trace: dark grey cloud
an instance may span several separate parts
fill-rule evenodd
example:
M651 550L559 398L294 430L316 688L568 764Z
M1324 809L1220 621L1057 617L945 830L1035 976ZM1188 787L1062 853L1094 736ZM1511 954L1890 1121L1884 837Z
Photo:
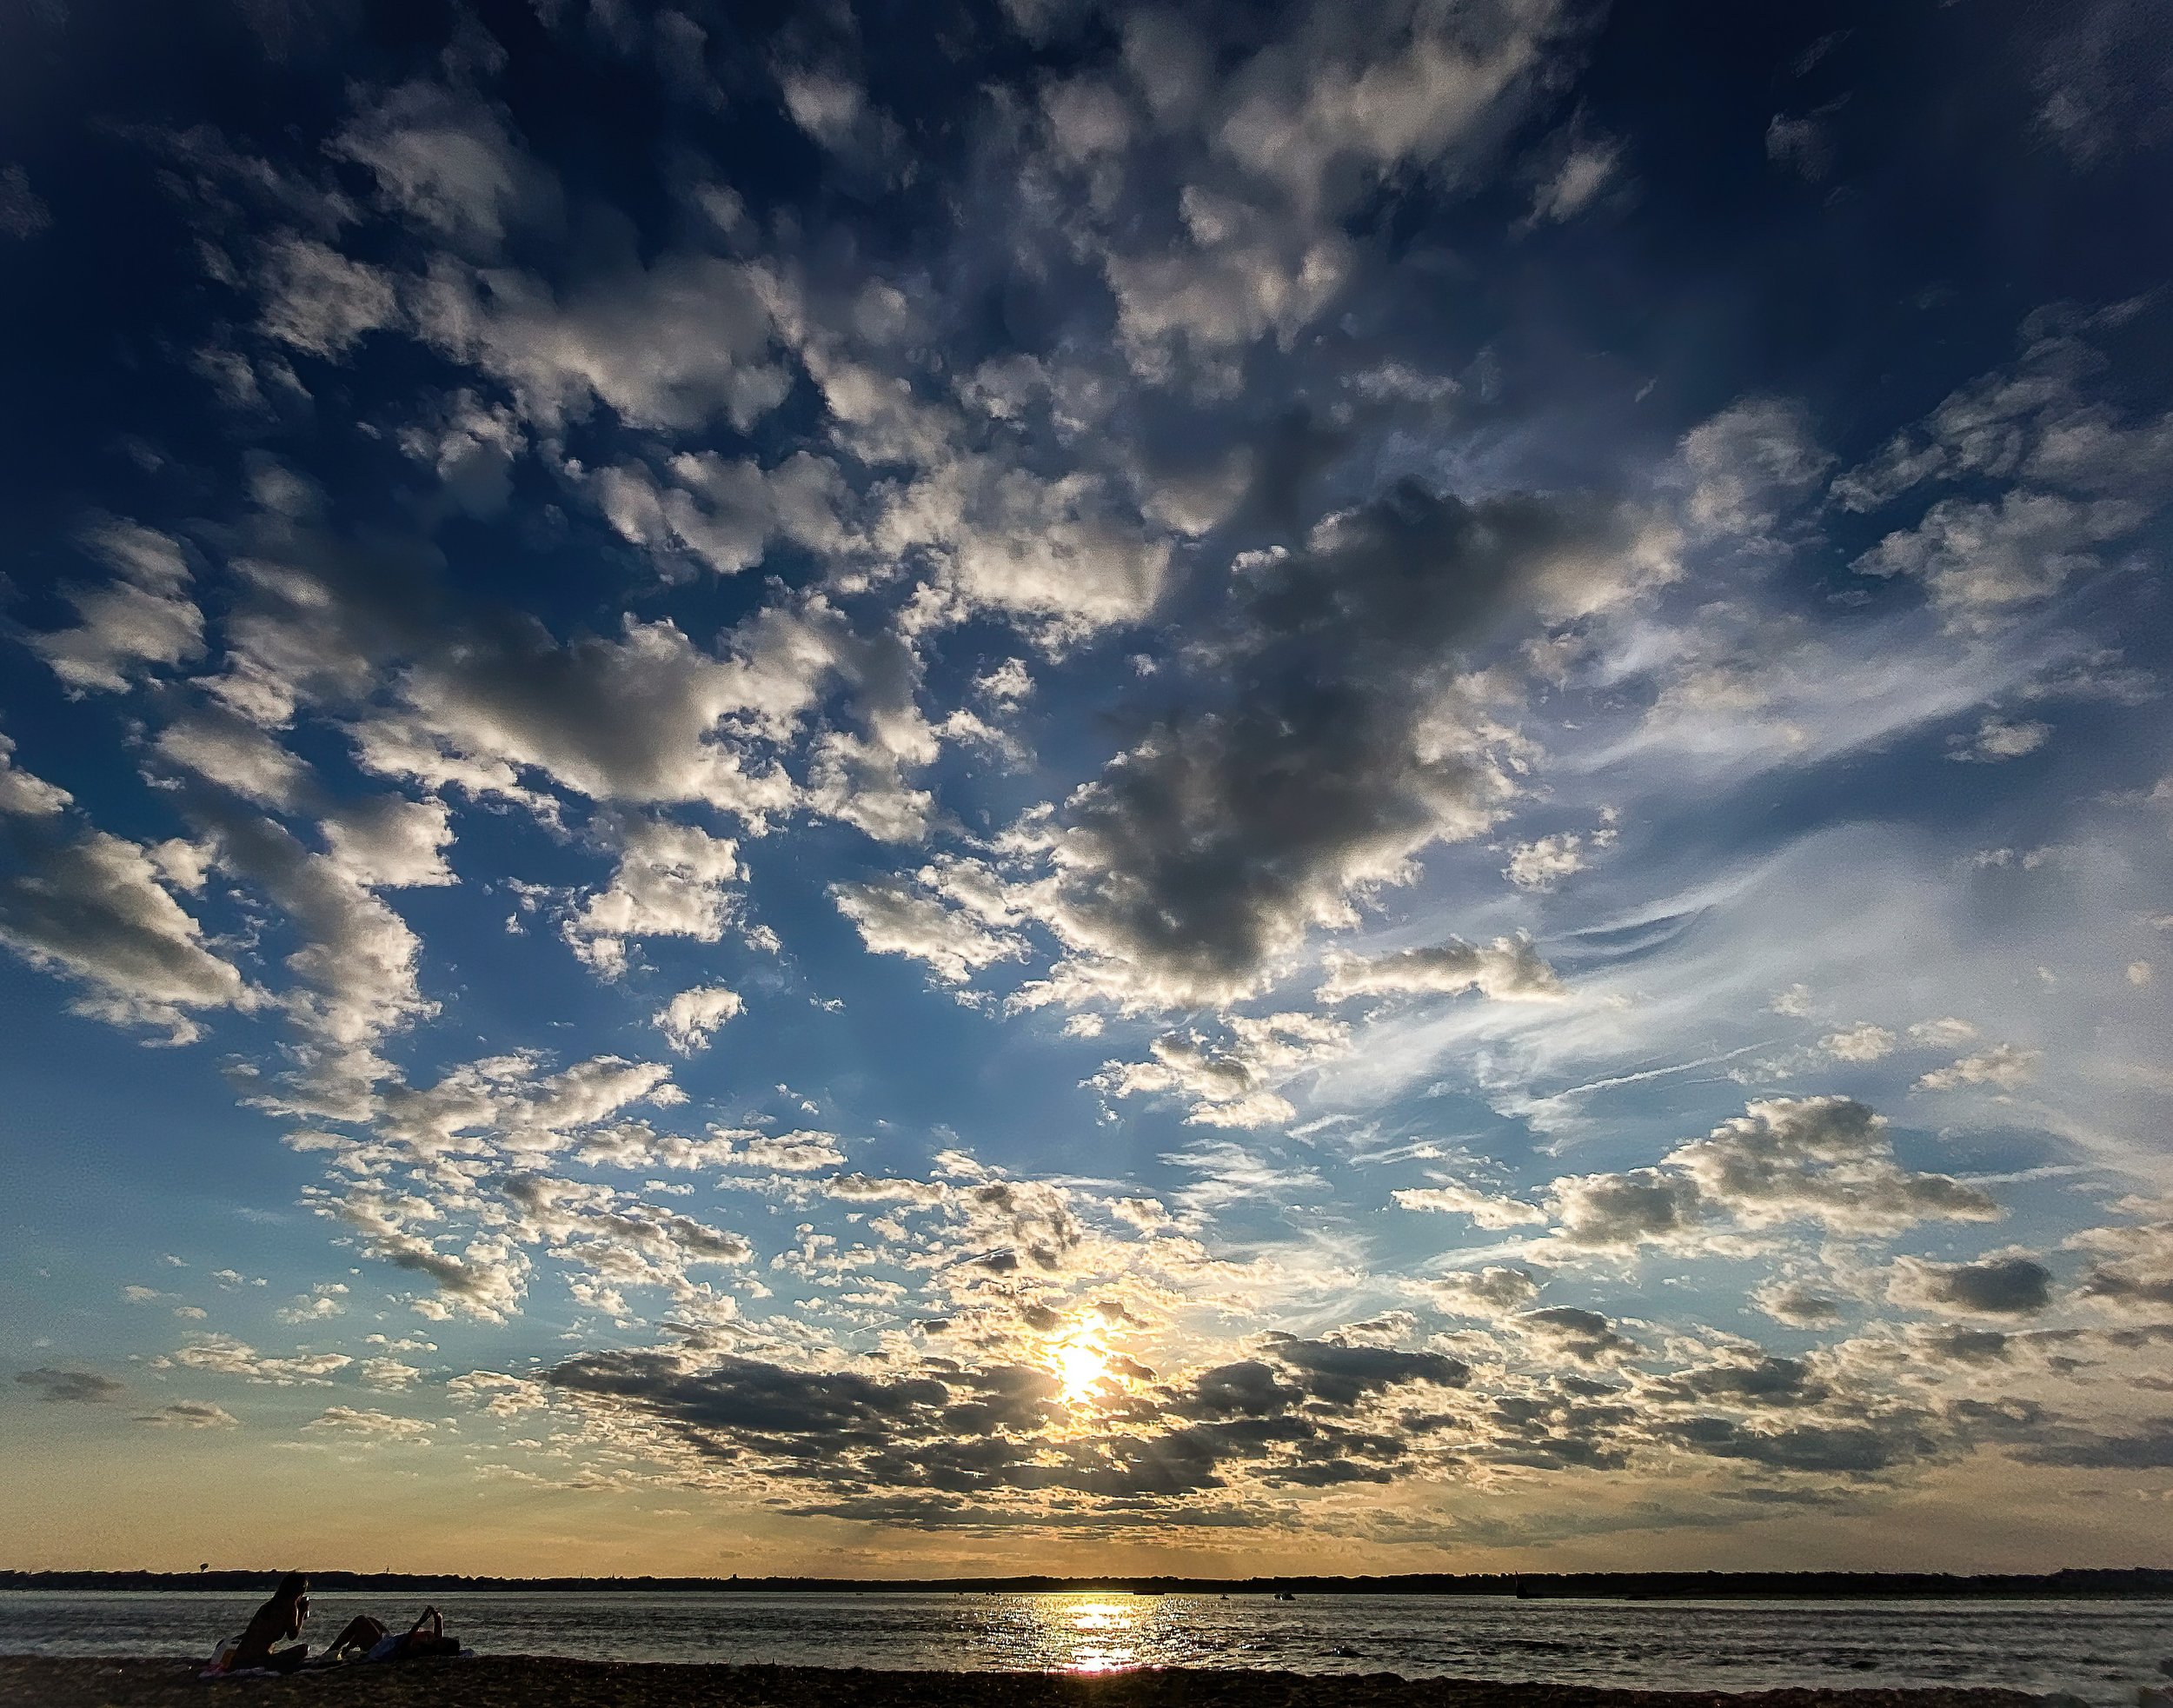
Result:
M2052 1274L2044 1266L2026 1256L2010 1255L1977 1261L1946 1264L1907 1258L1897 1259L1889 1286L1889 1297L1896 1302L1926 1310L1947 1309L1972 1315L2009 1317L2036 1315L2052 1303Z
M1605 1316L1594 1312L1571 1306L1556 1306L1525 1312L1508 1320L1508 1326L1551 1353L1585 1365L1611 1364L1636 1355L1637 1343L1618 1332Z
M736 1355L696 1363L681 1354L655 1351L597 1352L568 1359L544 1374L548 1388L606 1408L601 1416L659 1424L697 1458L774 1478L795 1504L794 1510L832 1512L880 1502L928 1525L977 1522L970 1498L1006 1491L1044 1503L1053 1521L1067 1500L1160 1503L1247 1484L1263 1487L1389 1481L1404 1473L1429 1423L1405 1419L1405 1406L1427 1392L1462 1388L1471 1371L1449 1355L1277 1334L1266 1340L1262 1356L1210 1367L1180 1381L1158 1383L1133 1366L1144 1385L1111 1402L1085 1434L1068 1428L1061 1382L1048 1370L1013 1363L973 1366L932 1358L910 1369L801 1370Z
M1347 1407L1369 1395L1412 1383L1460 1387L1469 1379L1470 1367L1459 1360L1441 1353L1403 1352L1390 1348L1273 1335L1267 1339L1267 1354L1283 1366L1310 1395L1332 1406Z
M1483 707L1460 703L1453 685L1470 647L1507 615L1572 615L1610 602L1634 585L1671 573L1670 545L1635 511L1599 501L1513 495L1467 502L1408 482L1320 526L1299 550L1259 554L1239 567L1236 612L1208 661L1227 698L1162 721L1065 803L1049 843L1057 889L1033 905L1076 957L1083 986L1151 1005L1225 1001L1251 991L1312 927L1346 921L1354 888L1400 878L1411 856L1435 841L1473 838L1499 821L1517 790ZM1539 970L1525 967L1516 994L1538 994Z
M124 1383L100 1372L40 1366L17 1372L16 1381L36 1391L42 1400L50 1403L103 1404L112 1402L128 1391Z

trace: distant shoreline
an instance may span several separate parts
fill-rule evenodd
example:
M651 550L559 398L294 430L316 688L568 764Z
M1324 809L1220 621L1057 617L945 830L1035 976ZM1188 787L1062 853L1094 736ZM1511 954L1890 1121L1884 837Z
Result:
M1856 1599L2173 1598L2173 1568L2069 1569L2043 1574L1957 1574L1905 1572L1608 1572L1494 1574L1431 1573L1359 1577L1286 1576L1224 1578L1167 1576L1020 1576L946 1578L858 1578L655 1576L542 1578L311 1570L314 1586L322 1592L378 1591L428 1594L499 1591L529 1592L1007 1593L1107 1593L1220 1595L1403 1594L1505 1596L1532 1599ZM262 1568L181 1573L143 1571L0 1572L0 1591L152 1591L237 1593L258 1591L287 1565L282 1561Z

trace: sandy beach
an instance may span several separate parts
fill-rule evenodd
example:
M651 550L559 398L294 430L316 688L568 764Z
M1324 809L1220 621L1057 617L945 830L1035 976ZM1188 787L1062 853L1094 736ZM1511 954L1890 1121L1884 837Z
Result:
M1798 1689L1744 1693L1638 1691L1465 1680L1406 1680L1392 1673L1331 1678L1271 1671L1150 1670L1087 1677L1031 1673L891 1672L850 1669L584 1662L542 1657L512 1656L390 1665L357 1665L284 1679L200 1680L197 1665L174 1659L0 1658L0 1704L35 1708L155 1708L230 1701L329 1708L2028 1708L2041 1699L2021 1691L1957 1689L1824 1691Z

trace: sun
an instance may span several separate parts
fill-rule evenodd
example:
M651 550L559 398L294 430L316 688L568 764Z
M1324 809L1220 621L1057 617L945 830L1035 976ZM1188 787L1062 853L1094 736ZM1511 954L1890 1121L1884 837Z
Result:
M1052 1363L1061 1384L1062 1397L1067 1402L1080 1403L1089 1398L1094 1388L1109 1376L1109 1366L1104 1351L1087 1339L1080 1338L1065 1342L1052 1350Z

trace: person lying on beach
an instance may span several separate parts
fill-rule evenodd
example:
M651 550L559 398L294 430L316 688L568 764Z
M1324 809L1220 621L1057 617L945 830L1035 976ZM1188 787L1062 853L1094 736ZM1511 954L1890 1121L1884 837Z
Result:
M444 1634L442 1617L435 1607L426 1607L408 1632L390 1634L382 1624L371 1618L366 1621L377 1633L374 1639L361 1648L365 1658L373 1661L390 1661L459 1654L461 1647L458 1640ZM366 1622L360 1618L350 1624L350 1631Z
M382 1622L369 1615L362 1614L355 1617L323 1652L321 1659L329 1663L366 1655L389 1635L389 1629Z

